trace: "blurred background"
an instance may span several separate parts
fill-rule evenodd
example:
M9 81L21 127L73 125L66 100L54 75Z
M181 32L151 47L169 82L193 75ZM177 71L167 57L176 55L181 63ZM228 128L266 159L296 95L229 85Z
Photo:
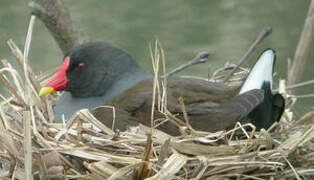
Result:
M208 63L191 67L178 75L190 75L206 77L227 62L237 62L243 55L256 38L263 28L269 26L273 28L273 33L262 42L243 66L249 67L253 64L260 53L266 48L274 48L277 53L276 80L275 84L279 84L277 80L286 78L287 58L293 59L296 47L299 39L310 2L309 0L262 0L258 1L246 0L196 0L192 1L184 0L159 1L149 0L116 1L82 0L65 0L65 4L89 41L101 40L123 49L132 55L134 59L146 69L152 70L151 61L149 54L149 45L157 38L161 41L166 54L167 66L168 71L189 60L201 51L207 51L211 53ZM27 1L0 0L0 58L15 62L6 43L8 39L13 39L19 47L23 48L25 38L30 16L30 11ZM32 67L36 73L44 72L61 64L63 55L52 37L41 21L37 20L35 25L29 60ZM299 114L312 110L313 98L298 99L296 110ZM313 71L311 66L314 56L314 51L311 51L303 77L303 81L313 79ZM313 93L314 85L298 89L296 94L306 94ZM2 83L0 85L0 92L5 94Z

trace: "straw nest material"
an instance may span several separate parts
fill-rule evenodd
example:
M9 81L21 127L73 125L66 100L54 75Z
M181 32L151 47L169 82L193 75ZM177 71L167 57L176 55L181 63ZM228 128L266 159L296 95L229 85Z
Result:
M136 127L131 127L125 132L119 132L107 127L94 118L87 109L80 110L69 120L63 124L52 124L53 116L52 106L58 96L39 97L40 82L45 81L54 71L36 77L28 65L27 60L28 49L30 40L28 40L25 47L26 51L22 53L12 40L8 42L13 53L22 69L23 75L6 60L1 61L4 67L0 71L0 79L11 94L10 98L3 98L0 108L0 176L4 179L25 179L32 176L38 179L52 178L59 179L151 179L228 179L232 178L243 179L300 179L314 177L314 124L303 125L308 120L303 118L296 122L292 122L292 113L288 107L285 112L280 123L275 124L268 130L255 131L247 132L244 127L249 126L254 129L253 124L237 124L231 131L221 131L216 133L195 131L189 125L187 116L182 121L186 125L181 127L182 135L178 137L174 137L153 128L140 125ZM153 102L162 113L167 113L165 88L166 84L165 79L160 85L157 80L159 72L159 58L164 68L164 60L163 51L157 45L152 55L155 77L156 79L153 90L157 98ZM233 86L239 85L247 71L242 70L227 83ZM219 81L224 77L225 67L215 73L211 80ZM239 140L235 135L236 130L245 135ZM284 83L280 83L279 90L288 96L283 87Z

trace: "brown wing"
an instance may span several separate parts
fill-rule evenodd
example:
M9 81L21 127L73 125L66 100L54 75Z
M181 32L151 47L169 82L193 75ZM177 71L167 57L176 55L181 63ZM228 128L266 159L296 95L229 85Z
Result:
M220 84L197 79L175 78L169 78L167 86L167 109L174 114L179 114L179 118L182 118L182 114L181 107L178 102L178 97L183 97L191 125L198 130L210 131L223 130L234 126L237 121L242 119L258 104L263 100L263 90L256 90L250 91L242 95L237 96L230 101L236 92L236 90ZM139 122L150 127L150 119L152 100L152 81L148 80L145 80L133 87L110 103L115 106L118 112L115 114L122 113L116 116L116 127L122 130L131 125L137 125ZM158 128L170 134L175 135L179 135L178 128L169 121ZM103 116L104 111L109 111L107 110L98 110L96 116L101 117L106 125L111 125L106 121L110 120L110 116ZM163 117L155 108L155 119ZM220 104L225 101L227 103Z
M246 119L245 118L251 111L263 101L264 97L264 91L256 89L247 92L241 95L234 97L231 101L224 103L219 106L209 109L201 109L197 110L189 109L189 113L190 121L191 125L196 129L206 131L215 131L228 129L233 128L237 121L244 123Z
M167 92L168 96L172 96L177 98L179 97L183 97L187 104L197 102L208 101L208 100L216 102L224 102L230 99L237 94L238 88L231 88L221 83L216 83L203 80L202 79L188 78L173 77L167 79ZM142 81L126 91L118 97L115 101L119 100L127 96L128 96L144 92L148 93L152 92L153 83L153 79L148 79Z

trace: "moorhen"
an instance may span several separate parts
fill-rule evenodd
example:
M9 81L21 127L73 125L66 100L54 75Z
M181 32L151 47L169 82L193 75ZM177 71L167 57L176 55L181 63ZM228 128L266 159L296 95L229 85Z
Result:
M59 71L40 91L40 95L50 94L56 91L64 90L65 91L56 104L54 108L55 114L55 122L61 122L61 115L64 114L67 119L77 111L83 108L87 108L91 110L96 117L110 128L112 124L112 110L104 107L98 107L106 104L115 106L116 112L115 128L124 130L129 126L137 125L139 123L149 126L152 102L152 94L153 80L152 75L143 69L133 60L131 56L122 50L111 46L103 42L92 42L75 47L66 54ZM274 122L279 120L284 110L284 98L279 94L272 95L271 89L273 68L275 63L275 52L269 48L263 52L241 88L239 94L239 88L232 88L223 84L192 78L170 77L167 80L167 109L177 117L182 119L182 108L178 101L179 96L183 98L186 111L192 127L197 130L208 131L215 131L228 129L233 127L237 121L243 122L251 122L256 125L257 129L268 128ZM178 135L179 131L176 125L172 121L168 121L161 124L158 128L172 135ZM162 116L155 107L155 119Z

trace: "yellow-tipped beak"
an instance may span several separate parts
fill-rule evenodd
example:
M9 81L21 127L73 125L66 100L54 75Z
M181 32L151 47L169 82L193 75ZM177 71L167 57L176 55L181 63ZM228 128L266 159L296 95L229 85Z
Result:
M50 87L45 87L41 88L41 89L39 93L39 96L51 94L55 92L56 90L54 88Z

